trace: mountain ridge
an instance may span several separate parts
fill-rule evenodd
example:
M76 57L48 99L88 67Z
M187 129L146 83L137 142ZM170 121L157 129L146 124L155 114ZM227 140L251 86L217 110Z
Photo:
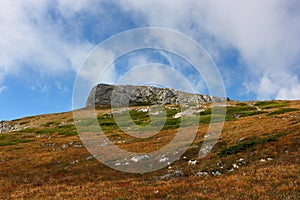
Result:
M152 86L121 85L102 84L95 85L91 90L86 103L86 107L91 107L95 106L97 108L109 107L112 103L116 106L124 106L128 105L132 106L149 105L153 105L158 104L162 105L169 104L189 104L215 102L223 102L227 100L225 97L216 97L203 94L191 93L185 92L178 90L167 88L160 88Z

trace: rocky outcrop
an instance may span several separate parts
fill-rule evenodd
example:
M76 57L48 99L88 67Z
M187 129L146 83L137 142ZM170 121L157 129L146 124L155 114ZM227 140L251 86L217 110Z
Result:
M123 106L130 105L134 106L145 105L153 105L157 104L161 105L170 104L189 104L193 103L216 102L221 102L227 100L224 98L214 97L207 95L196 94L188 93L172 89L166 88L159 88L151 86L143 86L123 85L119 85L97 84L91 91L86 104L87 107L93 107L95 104L95 108L110 107L112 101L114 106Z
M15 124L9 121L0 121L0 134L8 132L11 132L19 130L19 128L18 124Z

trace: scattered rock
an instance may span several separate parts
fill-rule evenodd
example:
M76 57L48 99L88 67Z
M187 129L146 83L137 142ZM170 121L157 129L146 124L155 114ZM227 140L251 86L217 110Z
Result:
M232 167L231 169L226 172L233 172L234 170Z
M238 169L240 167L238 165L234 164L231 166L235 169Z
M170 170L170 173L164 175L159 177L159 179L163 180L172 178L176 177L180 177L183 176L183 171L179 169L180 170Z
M62 146L61 144L61 149L65 149L69 147L69 145L67 144L63 144Z
M173 118L177 119L178 118L182 117L182 113L180 112L181 113L176 113Z
M206 134L205 133L204 138L214 138L218 136L218 133L214 132L210 132Z
M79 163L79 160L75 160L70 163L72 164Z
M243 138L238 139L238 143L239 143L245 140L244 136Z
M198 172L195 176L208 176L209 174L209 173L205 171L200 171L202 172Z
M266 162L266 159L260 159L260 162Z
M218 162L217 164L222 170L225 166L222 162Z
M217 170L218 171L213 171L212 174L212 176L218 176L223 174L221 172Z
M137 162L145 160L149 160L150 158L150 156L148 155L137 155L139 156L135 156L130 159L134 162Z
M196 160L189 160L188 163L188 165L195 165L199 162Z
M238 165L245 165L246 163L247 162L243 159L245 158L239 158L237 161Z
M93 155L91 155L87 157L86 160L90 160L96 157Z
M51 142L53 143L45 143L40 146L44 147L52 147L56 146L56 142Z
M139 111L137 112L148 112L149 110L149 108L140 108L135 110Z
M165 157L165 155L159 159L159 162L166 162L170 159L167 157Z
M207 144L204 146L202 146L199 152L199 155L205 155L211 151L214 146L213 144Z
M0 121L0 134L10 132L18 131L20 129L18 124L13 123L10 121Z

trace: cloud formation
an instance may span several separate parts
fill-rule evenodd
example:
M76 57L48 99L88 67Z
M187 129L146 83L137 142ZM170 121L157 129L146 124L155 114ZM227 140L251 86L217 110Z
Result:
M70 7L70 1L63 1L64 3L57 4L53 1L46 0L44 1L33 1L25 0L23 1L5 1L1 2L0 13L0 30L1 34L0 41L0 85L4 78L8 74L13 74L18 72L22 66L29 66L40 72L54 73L77 69L85 56L92 47L89 42L75 39L79 36L75 34L71 37L67 34L63 22L64 18L60 16L59 20L56 19L59 15L58 11L60 10L68 15L70 24L75 19L71 17L80 9L75 7L79 1L71 6L73 9L68 12L64 12Z
M0 93L5 87L3 83L8 75L17 74L24 65L42 73L53 74L69 71L76 71L90 50L100 41L116 33L133 27L133 23L137 26L156 26L178 30L194 38L202 44L220 67L225 67L221 71L226 72L226 79L235 84L240 84L246 94L254 94L259 99L300 99L300 2L296 0L250 0L246 1L222 0L167 0L163 1L155 0L117 0L113 1L99 0L71 0L57 1L50 0L36 1L25 0L21 1L1 1L0 14ZM225 66L224 53L235 50L238 55L238 66ZM115 75L116 71L112 70L110 74ZM238 72L243 66L243 73ZM198 87L203 89L202 82ZM111 7L113 2L115 7Z
M196 0L178 1L168 0L164 1L154 0L149 1L121 0L121 5L124 10L133 12L142 13L150 26L157 26L173 28L179 30L196 38L205 46L215 59L222 54L215 48L224 49L236 49L239 53L242 64L247 68L244 83L243 81L244 89L251 93L255 93L258 99L278 98L279 99L300 99L300 84L299 77L300 61L299 57L300 53L300 5L299 1L293 0L282 1L278 0L269 0L263 1L257 0L245 1L223 0Z

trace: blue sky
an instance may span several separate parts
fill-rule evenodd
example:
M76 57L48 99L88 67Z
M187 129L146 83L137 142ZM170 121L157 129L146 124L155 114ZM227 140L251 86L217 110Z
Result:
M216 64L223 79L227 95L231 99L242 100L289 99L300 99L300 3L296 0L268 0L264 1L252 0L240 2L231 0L192 0L182 1L170 0L162 1L154 0L150 1L126 0L74 0L55 1L51 0L35 1L26 0L20 1L13 1L5 0L1 2L0 17L0 120L8 120L30 115L67 111L72 110L72 96L73 86L78 70L89 54L98 44L117 33L134 28L147 27L159 27L172 29L183 33L197 41L208 53ZM191 81L200 93L207 93L207 89L201 79L196 78L193 70L181 60L164 52L152 52L146 50L139 52L134 52L116 61L113 76L117 76L131 67L150 62L172 63L181 67L181 72L186 76L192 77ZM112 82L109 76L107 82Z

